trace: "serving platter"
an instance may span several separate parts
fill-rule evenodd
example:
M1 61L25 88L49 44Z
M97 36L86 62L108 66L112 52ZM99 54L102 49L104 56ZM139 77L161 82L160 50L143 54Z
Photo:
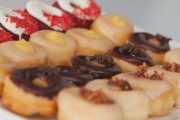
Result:
M6 110L3 106L1 102L1 99L0 101L0 120L57 120L54 118L47 118L35 117L29 118L20 116L11 112L11 111ZM169 114L164 116L158 117L151 117L147 120L180 120L180 109L176 108L173 108ZM170 42L171 49L177 48L179 47L180 49L180 43L177 42L173 40L171 41ZM135 32L150 32L139 27L135 26L134 29Z

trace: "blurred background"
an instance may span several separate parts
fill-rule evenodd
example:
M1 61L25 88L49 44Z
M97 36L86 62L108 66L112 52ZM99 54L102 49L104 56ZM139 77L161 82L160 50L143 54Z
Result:
M127 17L128 18L136 25L152 32L153 33L158 33L168 37L172 38L177 41L180 42L180 0L95 0L101 7L103 11L104 11L108 13L113 13L120 14ZM16 9L24 9L25 5L28 0L0 0L0 5ZM39 0L44 2L50 4L51 4L56 0Z

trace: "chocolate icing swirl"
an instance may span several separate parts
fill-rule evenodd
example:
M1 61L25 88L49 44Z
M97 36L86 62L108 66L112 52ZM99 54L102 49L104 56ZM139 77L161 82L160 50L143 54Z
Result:
M159 34L153 35L148 33L142 32L138 32L140 33L135 33L133 34L129 37L129 41L134 44L138 45L142 48L146 50L147 50L158 53L163 53L167 52L170 48L169 44L169 40L171 40L171 38L168 38L163 36ZM161 45L156 45L149 42L150 41L147 41L151 39L156 39L159 43Z
M59 75L60 73L62 79L67 81L71 83L72 84L74 84L78 86L82 86L89 82L90 81L94 79L91 73L90 74L88 70L87 69L87 68L76 69L76 68L69 66L58 66L57 68L59 72Z
M95 79L100 78L109 78L113 76L122 72L121 68L119 68L119 66L115 63L111 57L105 55L97 54L99 55L89 56L80 55L78 56L74 56L71 61L72 65L76 68L81 68L81 70L84 65L87 69L85 70L87 71L93 75ZM106 67L100 67L95 65L90 61L95 61L99 63L100 64L102 64Z
M121 59L132 64L138 65L142 65L144 61L148 66L153 66L154 64L150 56L139 48L137 45L126 44L123 46L119 46L115 47L108 52L109 55L115 58L120 59Z
M68 87L67 82L63 80L60 76L61 75L57 72L57 68L53 68L49 67L46 68L40 67L36 68L30 68L20 69L14 70L10 76L10 78L14 84L18 86L20 88L27 92L31 93L38 96L41 96L49 98L49 99L53 97L62 89ZM35 85L31 82L36 78L40 78L40 79L45 81L48 85L48 87L44 88Z

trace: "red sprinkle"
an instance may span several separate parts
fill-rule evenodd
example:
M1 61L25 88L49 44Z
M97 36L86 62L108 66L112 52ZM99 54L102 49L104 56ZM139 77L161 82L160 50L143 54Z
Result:
M51 27L54 26L58 26L62 28L63 30L67 30L74 27L74 23L73 23L72 19L69 14L64 13L60 16L52 15L47 13L43 11L42 11L44 16L48 19L48 21L52 22L51 23Z
M4 31L5 30L0 30L0 37L1 35L0 39L0 43L6 42L7 41L11 41L12 39L12 37L13 35L9 33Z
M101 10L99 6L93 1L95 0L89 0L88 3L89 3L89 7L84 9L83 9L78 6L73 6L74 10L72 14L75 16L79 16L79 15L83 17L85 19L86 16L90 17L91 21L95 16L95 18L99 16L101 14ZM80 10L80 14L79 12Z
M20 10L12 10L15 12L21 15L23 17L21 18L20 18L16 16L11 16L7 17L10 18L5 21L11 20L10 21L11 23L15 23L16 24L16 28L20 28L18 27L23 28L25 29L25 33L26 33L30 34L35 32L38 31L38 24L36 20L32 18L29 14Z

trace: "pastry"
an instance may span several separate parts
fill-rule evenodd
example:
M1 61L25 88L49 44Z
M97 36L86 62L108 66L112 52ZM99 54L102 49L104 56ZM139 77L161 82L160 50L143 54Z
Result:
M68 36L65 34L60 32L49 30L43 30L36 32L32 34L31 34L29 42L35 43L42 46L43 47L47 50L49 58L49 65L54 66L65 65L69 64L69 63L71 59L74 55L77 48L76 44L73 39Z
M41 65L43 66L47 66L48 62L48 54L46 50L42 47L36 44L26 41L22 39L18 41L11 41L5 42L0 44L0 53L4 55L16 63L16 68L36 67Z
M75 27L80 28L85 28L89 29L91 24L92 24L93 20L97 18L99 15L100 17L101 11L100 7L96 4L94 0L70 0L66 1L62 0L58 0L52 5L70 14L72 18L74 23L75 23Z
M164 73L163 81L164 80L165 80L171 83L173 87L173 93L175 102L174 106L179 107L180 107L180 65L178 65L178 64L174 62L175 63L165 63L162 65L158 65L151 67L147 70L148 72L148 74L153 74L155 70L156 71L159 73Z
M109 57L110 56L99 54L97 54L93 56L88 56L82 55L74 56L71 61L72 65L76 68L80 69L82 71L92 74L94 77L94 79L101 78L111 78L113 76L122 72L120 67L113 61L113 58Z
M26 8L27 12L35 18L37 19L39 28L41 30L51 30L66 31L66 30L71 28L75 25L74 24L71 17L66 13L65 13L61 10L49 5L42 3L44 2L36 1L28 1L26 5Z
M74 39L76 43L78 48L76 52L76 55L87 55L102 54L106 54L110 48L111 49L113 46L113 44L104 38L100 35L95 32L96 31L86 29L84 28L73 28L66 31L66 34L73 38Z
M171 40L171 39L158 34L154 35L150 34L151 33L140 32L139 33L135 33L130 36L129 38L129 42L133 44L135 44L141 47L152 59L155 65L156 65L162 64L162 60L165 52L166 53L170 48L169 44L169 40Z
M121 108L114 100L115 99L108 98L110 97L106 95L101 91L97 91L93 92L86 89L85 88L71 87L72 88L63 89L58 95L57 101L58 107L57 120L113 120L118 119L116 120L121 120L123 119L122 112L123 112ZM87 94L91 95L93 97L88 97ZM104 114L107 113L109 114Z
M133 26L132 22L123 16L115 14L105 14L100 16L95 20L91 26L91 29L95 31L97 33L101 35L110 41L115 45L113 46L120 46L124 45L126 41L133 32Z
M57 73L55 68L46 67L48 68L37 67L39 68L32 68L18 69L14 71L9 75L5 78L4 89L3 88L2 98L2 102L5 108L10 110L16 113L24 116L28 116L39 115L47 117L51 117L55 115L57 110L56 96L59 91L64 88L67 87L67 83L63 80L61 79Z
M123 119L121 120L145 120L148 118L150 111L151 105L151 101L147 94L145 92L138 90L133 90L131 86L132 85L127 82L128 81L117 79L113 81L108 79L97 79L95 80L90 82L84 87L87 88L89 90L95 91L100 90L102 91L116 101L121 107L123 112L122 111ZM144 99L139 99L142 98Z
M173 49L168 51L164 54L163 60L163 64L165 62L171 63L176 62L174 63L180 64L180 53L179 55L180 51L180 48L175 48L177 49Z
M0 95L1 95L3 88L4 84L4 80L7 75L11 73L12 70L14 70L16 66L15 63L5 56L1 54L0 55Z
M118 65L119 66L120 66L123 72L136 72L139 66L143 64L144 63L149 66L153 66L154 64L151 58L148 54L141 50L141 48L136 45L128 44L123 45L125 46L119 46L115 47L110 50L109 49L108 55L114 58L114 60Z
M171 84L167 81L162 80L163 78L163 73L158 73L156 71L153 75L149 76L147 72L147 66L143 65L144 66L140 66L137 72L133 73L125 73L119 74L113 77L112 76L112 80L121 79L125 80L129 82L133 89L138 90L142 90L146 92L149 96L151 99L151 109L150 116L160 116L168 114L171 110L174 104L173 93L173 88Z
M38 31L38 25L36 20L32 18L29 14L20 10L12 10L12 9L0 6L0 26L4 31L8 32L12 35L12 39L14 40L18 40L22 38L26 40L30 39L29 38L29 35L34 32Z

